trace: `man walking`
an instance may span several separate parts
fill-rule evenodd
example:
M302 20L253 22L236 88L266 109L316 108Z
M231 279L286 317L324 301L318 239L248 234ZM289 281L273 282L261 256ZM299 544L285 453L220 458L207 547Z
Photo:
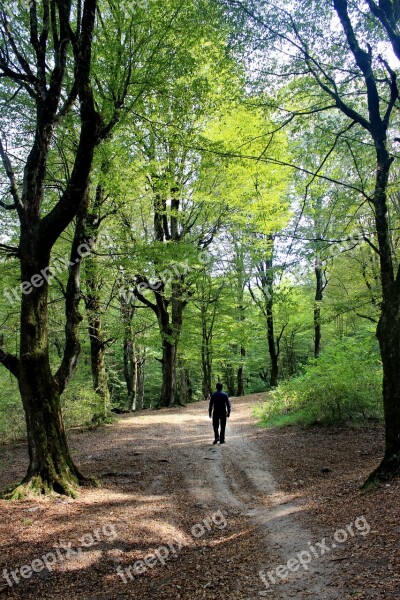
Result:
M229 418L231 410L231 404L227 393L222 391L223 386L221 382L216 384L217 391L212 393L211 396L209 406L209 417L213 417L214 440L213 444L217 444L219 440L221 444L225 443L225 437L226 419Z

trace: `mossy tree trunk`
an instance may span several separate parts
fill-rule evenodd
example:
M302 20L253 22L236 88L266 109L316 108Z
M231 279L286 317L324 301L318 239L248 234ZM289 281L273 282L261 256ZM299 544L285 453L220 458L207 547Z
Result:
M88 482L75 465L69 450L63 423L60 398L76 366L80 350L78 329L81 318L79 311L80 291L80 275L81 263L78 249L84 240L84 218L82 214L86 208L83 204L77 219L74 238L71 251L68 281L65 293L66 319L66 338L63 358L57 373L53 375L50 367L48 333L48 283L45 279L43 285L22 296L21 315L21 337L19 367L17 376L26 419L29 457L29 465L27 473L21 484L9 496L18 497L29 491L36 493L47 493L53 491L74 496L77 486ZM28 262L22 261L22 281L29 281L35 275L48 267L49 258L36 250L41 247L33 240Z
M172 329L168 328L167 330L161 332L162 338L162 357L161 361L162 367L162 386L158 407L166 407L174 405L178 401L177 394L177 343L174 338Z
M93 34L97 5L97 0L83 0L77 30L73 32L77 16L72 14L71 2L64 0L49 0L48 10L38 12L31 7L27 36L31 40L32 68L24 61L25 47L19 52L19 39L13 37L13 30L7 30L5 37L12 41L12 50L0 63L0 72L12 84L27 91L34 104L35 130L33 142L25 163L21 185L17 181L10 159L0 142L0 155L10 183L14 205L7 208L17 210L20 226L20 240L18 253L21 269L20 358L0 349L0 362L17 378L26 418L29 453L29 466L23 482L9 496L18 497L29 491L41 493L51 491L73 494L76 486L87 481L75 465L69 451L63 424L60 398L76 366L79 353L78 326L81 318L78 309L80 294L80 249L84 216L87 206L87 193L95 148L109 133L117 121L117 111L108 125L104 124L95 107L90 78ZM48 280L51 276L50 260L52 248L61 235L77 216L77 223L72 247L68 281L65 297L66 323L64 352L59 369L54 375L50 367L48 329ZM79 102L80 132L68 181L57 202L46 212L48 203L44 204L45 190L48 174L48 158L55 130L78 98ZM20 73L25 72L22 86ZM20 64L15 70L14 58ZM52 16L50 27L48 13Z

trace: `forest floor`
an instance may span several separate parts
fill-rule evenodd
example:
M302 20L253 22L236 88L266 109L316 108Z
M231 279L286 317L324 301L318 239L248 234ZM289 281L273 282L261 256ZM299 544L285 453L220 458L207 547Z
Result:
M399 481L362 494L358 486L381 458L383 449L383 435L381 427L262 429L256 426L251 410L261 397L255 395L233 400L233 410L227 426L226 445L212 445L213 434L206 403L123 416L117 423L97 430L68 432L74 458L84 472L98 476L102 487L83 489L76 500L60 497L9 502L0 501L0 597L17 598L110 600L114 599L253 600L265 597L275 599L387 599L400 597L400 564ZM28 457L25 443L0 447L0 489L23 477Z

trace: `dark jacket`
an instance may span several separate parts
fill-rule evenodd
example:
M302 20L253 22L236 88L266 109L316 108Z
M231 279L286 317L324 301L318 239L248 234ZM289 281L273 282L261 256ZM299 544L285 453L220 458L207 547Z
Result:
M225 416L225 415L229 416L231 411L231 404L229 399L228 394L222 391L216 391L211 394L209 406L209 415L211 416L213 410L215 416Z

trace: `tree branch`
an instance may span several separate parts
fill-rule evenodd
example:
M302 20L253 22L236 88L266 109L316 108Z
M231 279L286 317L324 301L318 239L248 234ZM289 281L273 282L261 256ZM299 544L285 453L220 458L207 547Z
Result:
M96 8L96 0L85 0L80 41L74 41L73 45L75 60L75 73L78 89L78 94L80 102L81 124L80 136L72 173L66 189L58 202L50 212L40 222L40 235L43 245L51 249L57 239L70 223L78 212L80 204L87 188L95 150L101 140L104 129L103 121L95 107L93 91L90 80L90 72L92 45L92 39Z
M0 206L8 210L16 209L20 215L23 210L23 205L19 195L16 181L14 172L12 168L11 162L3 146L1 139L0 140L0 154L4 168L11 185L11 194L14 201L14 205L6 205L4 202L0 201Z
M6 352L0 347L0 363L14 376L18 379L19 375L19 359L15 356L11 354Z
M375 78L372 69L372 52L370 46L367 53L360 47L354 31L351 22L348 12L348 5L347 0L334 0L333 4L343 28L347 41L358 67L363 75L367 91L368 103L368 108L370 119L369 127L365 127L371 131L371 127L376 128L377 125L381 125L382 121L380 113L380 100Z
M380 2L379 6L372 0L366 0L372 13L380 22L385 29L392 45L393 50L399 60L400 60L400 36L397 32L397 21L398 15L395 14L395 5L399 3L387 2Z
M65 334L66 341L65 342L64 352L61 364L55 376L55 379L58 385L60 393L62 393L76 368L80 351L79 330L79 325L82 320L82 317L79 311L79 305L81 297L80 280L80 276L82 260L78 250L79 246L85 241L85 218L87 213L89 202L89 194L87 193L77 216L73 241L70 256L70 263L68 279L65 294L65 313L66 317Z
M160 309L158 305L152 302L146 298L143 294L138 291L137 286L141 284L139 283L144 283L149 287L149 283L147 279L143 277L140 277L141 281L138 280L136 283L135 290L135 294L139 301L147 307L151 309L157 316L159 315L159 311Z

